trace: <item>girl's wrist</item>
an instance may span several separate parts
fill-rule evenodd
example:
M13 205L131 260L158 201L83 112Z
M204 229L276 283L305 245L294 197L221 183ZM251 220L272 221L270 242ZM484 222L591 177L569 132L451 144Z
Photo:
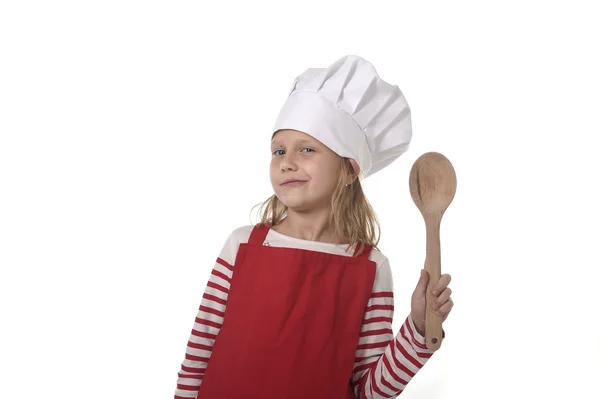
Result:
M416 330L421 336L425 336L425 326L420 324L421 323L417 323L411 314L411 316L412 320Z

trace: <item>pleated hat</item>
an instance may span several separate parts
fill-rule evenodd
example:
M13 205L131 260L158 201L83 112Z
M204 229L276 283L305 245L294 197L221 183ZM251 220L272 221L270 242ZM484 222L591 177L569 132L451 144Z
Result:
M359 178L362 180L389 165L408 149L412 136L411 112L405 97L397 85L393 85L381 79L372 64L363 58L355 55L347 55L326 68L310 68L296 78L286 101L279 113L272 134L282 129L291 129L300 131L314 137L341 157L355 159L360 169Z

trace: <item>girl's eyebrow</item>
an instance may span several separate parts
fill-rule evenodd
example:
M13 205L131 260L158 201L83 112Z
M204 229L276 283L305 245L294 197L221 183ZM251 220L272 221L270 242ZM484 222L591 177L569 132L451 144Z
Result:
M293 144L298 145L309 144L316 145L316 143L314 140L308 139L304 139L296 142ZM279 141L275 140L273 142L272 140L271 146L277 145L278 146L282 146L282 145Z

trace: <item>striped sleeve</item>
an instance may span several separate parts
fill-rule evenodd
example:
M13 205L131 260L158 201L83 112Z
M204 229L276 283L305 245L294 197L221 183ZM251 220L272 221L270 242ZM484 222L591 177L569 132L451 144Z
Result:
M355 397L359 399L390 399L399 396L416 373L423 367L434 351L428 350L425 344L425 337L419 334L410 315L404 321L397 335L393 335L392 326L394 304L391 269L387 259L377 271L374 287L367 306L361 329L359 342L356 352L352 380Z
M184 359L179 370L174 398L179 399L196 398L203 377L211 354L213 345L222 325L228 294L233 273L233 266L239 244L234 238L232 234L228 239L215 263L208 281L198 310L195 319L187 345Z

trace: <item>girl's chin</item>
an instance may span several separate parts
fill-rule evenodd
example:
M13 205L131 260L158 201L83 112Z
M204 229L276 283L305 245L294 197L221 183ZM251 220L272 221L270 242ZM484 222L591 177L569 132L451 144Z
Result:
M308 204L304 201L292 200L281 200L282 204L285 205L288 210L296 211L297 210L301 210L307 207Z
M308 201L304 198L299 198L298 196L278 195L279 201L289 209L293 211L298 210L298 211L303 210L309 207L311 201Z

